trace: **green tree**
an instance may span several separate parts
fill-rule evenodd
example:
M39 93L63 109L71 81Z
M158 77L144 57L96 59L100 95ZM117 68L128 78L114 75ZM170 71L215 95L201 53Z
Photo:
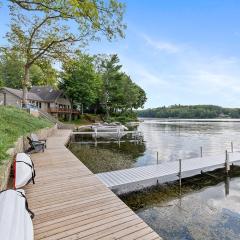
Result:
M81 103L85 108L89 107L96 102L99 97L99 88L100 90L102 85L101 78L97 74L94 67L93 61L93 57L87 56L89 55L78 54L76 58L71 60L63 65L63 71L61 77L60 88L63 89L71 100L73 106L74 103Z
M122 65L119 65L119 60L118 56L115 54L110 56L104 55L105 56L100 56L100 61L98 61L98 65L97 68L99 71L99 75L100 73L103 83L103 87L101 101L104 107L106 112L107 118L109 118L111 109L113 106L115 96L114 95L119 86L120 80L121 82L122 75L120 71Z
M23 68L23 62L21 58L17 52L15 51L2 51L0 57L0 80L2 83L2 85L7 87L14 88L21 88L21 84L23 77L24 73Z
M30 73L31 85L38 85L36 86L46 85L50 86L57 87L58 83L58 71L54 68L52 66L51 62L46 59L45 59L41 61L37 61L30 69Z
M31 83L30 78L30 69L33 64L41 59L53 60L57 59L61 61L65 60L72 51L74 44L81 44L82 46L90 40L100 39L100 32L110 40L115 37L123 37L123 33L125 26L122 22L122 18L124 10L124 5L116 0L87 0L83 1L73 0L60 1L34 0L30 1L10 0L11 27L11 31L6 34L11 48L20 53L24 60L24 74L22 83L23 93L23 103L27 103L27 89ZM72 31L73 27L69 27L69 22L77 26L78 30Z
M116 54L114 55L101 55L97 57L96 64L96 68L101 76L103 83L102 98L102 103L105 108L107 119L112 114L116 114L120 112L123 113L133 109L136 109L142 107L146 101L146 95L143 89L133 82L130 76L121 71L122 65L119 64L120 60Z
M137 97L138 95L136 103L135 102L134 107L135 109L142 108L143 108L145 103L146 103L147 99L146 93L145 92L141 87L137 86Z
M24 61L19 53L15 51L2 51L0 57L0 81L2 82L2 86L13 88L17 88L17 89L22 87L22 82L24 74ZM45 60L46 61L36 61L31 67L29 73L32 85L46 85L57 86L57 72L52 66L50 62Z

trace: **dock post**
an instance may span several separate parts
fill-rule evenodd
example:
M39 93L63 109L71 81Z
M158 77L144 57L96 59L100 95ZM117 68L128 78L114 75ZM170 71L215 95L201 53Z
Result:
M118 127L117 133L118 143L120 149L120 129Z
M229 155L227 149L225 153L226 154L225 159L225 167L226 173L228 176L228 171L230 170L229 159Z
M181 183L182 177L182 161L183 160L179 159L179 185L181 190L182 181Z
M228 196L229 195L230 181L230 177L228 176L226 176L225 183L225 196Z
M95 129L95 148L97 145L97 129Z
M75 135L73 134L71 134L70 138L71 142L75 142Z
M158 150L157 153L157 166L159 163L159 159Z
M200 150L200 155L202 159L203 156L203 149L201 145Z
M233 154L233 142L231 142L231 151Z
M139 131L140 144L141 143L143 142L143 137L141 132Z
M137 144L137 132L135 130L134 135L134 143Z

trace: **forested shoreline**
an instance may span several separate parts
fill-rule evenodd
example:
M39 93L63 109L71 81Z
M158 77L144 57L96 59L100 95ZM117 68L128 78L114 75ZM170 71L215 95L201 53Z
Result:
M137 113L139 117L161 118L178 118L193 119L197 119L210 118L208 119L217 118L240 118L240 108L226 108L218 106L212 105L171 105L173 106L164 107L166 106L155 108L151 108L144 110L138 111Z
M142 108L147 98L144 90L134 82L130 76L122 70L122 66L120 60L116 54L88 54L86 48L91 42L106 39L110 41L115 39L124 38L125 34L126 25L123 20L123 15L125 11L125 5L118 0L104 1L100 0L94 1L47 1L43 4L38 1L20 1L14 0L8 2L9 12L10 17L9 28L5 35L6 42L0 46L0 87L7 87L17 89L21 89L23 93L22 100L23 107L28 104L27 94L29 89L33 86L50 86L54 88L63 90L71 102L71 107L85 113L101 114L105 120L116 120L136 118L136 114L133 110ZM76 29L70 26L75 23Z

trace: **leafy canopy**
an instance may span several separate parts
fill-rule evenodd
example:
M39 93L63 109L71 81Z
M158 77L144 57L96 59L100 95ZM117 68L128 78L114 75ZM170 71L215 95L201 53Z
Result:
M0 78L1 86L20 89L22 87L22 83L24 75L24 60L18 52L14 51L2 51L0 55ZM30 71L30 76L32 85L46 85L57 86L57 80L58 74L56 70L52 66L50 62L51 61L44 60L40 61L37 61L31 66Z
M10 31L7 33L8 45L7 47L21 55L24 62L24 74L22 82L23 92L23 103L26 104L27 100L27 89L31 84L30 67L38 61L57 61L65 62L69 60L69 55L74 54L76 47L85 46L90 40L98 40L103 35L109 40L118 37L123 37L125 26L123 22L124 5L116 0L60 0L56 1L50 0L9 0L10 13L11 17Z
M122 22L123 19L124 5L114 0L105 1L99 0L86 0L82 1L78 0L41 1L37 0L29 1L23 1L11 0L10 8L11 20L11 31L7 33L7 38L10 46L19 52L25 59L26 65L32 65L38 58L56 59L65 60L66 56L73 51L73 44L78 43L82 46L86 44L90 40L99 39L101 33L110 40L118 36L123 37L125 26ZM26 9L29 12L26 14Z
M81 54L79 53L76 58L72 59L67 63L63 64L63 70L61 76L60 88L63 89L73 102L82 104L86 107L89 107L90 105L95 103L98 97L98 91L101 87L101 80L97 74L96 74L93 62L93 58L88 55Z
M97 63L97 67L102 78L103 83L103 87L102 102L105 107L107 115L110 113L115 113L119 111L126 111L129 109L136 109L142 107L146 101L146 95L143 89L132 81L131 77L125 73L121 71L122 65L119 64L120 61L117 55L110 55L108 56L104 55L100 56L100 60L98 59Z
M100 31L105 34L107 38L111 39L117 36L123 37L126 26L122 23L123 19L123 13L125 8L124 4L115 0L108 0L110 1L102 0L59 0L55 1L49 0L25 0L10 0L11 2L16 4L23 9L30 11L38 12L42 12L46 14L51 18L60 18L64 20L71 20L75 21L78 25L81 32L83 27L96 32Z
M122 66L119 63L119 59L117 55L107 55L91 56L79 53L76 58L71 59L71 60L63 65L63 70L61 74L61 82L60 86L67 94L71 98L73 103L80 103L84 105L85 109L89 110L94 109L94 112L99 112L106 113L107 117L108 117L119 112L126 112L130 110L139 108L143 106L146 100L146 95L143 89L133 82L130 77L120 70Z

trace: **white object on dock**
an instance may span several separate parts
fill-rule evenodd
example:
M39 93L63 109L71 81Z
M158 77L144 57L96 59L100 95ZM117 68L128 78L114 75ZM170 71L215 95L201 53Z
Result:
M24 153L19 153L16 155L16 159L14 162L14 187L15 189L20 188L24 186L30 182L32 180L34 184L34 182L35 172L33 163L29 155L28 155Z
M31 218L26 208L26 202L25 197L24 199L25 194L23 190L8 190L0 193L0 239L5 240L33 240L33 226Z
M114 188L122 186L127 184L136 183L144 181L157 179L161 183L162 183L179 179L178 175L179 173L179 161L172 162L168 162L156 165L152 165L134 168L127 169L101 173L95 175L109 188ZM219 168L224 167L226 163L226 159L225 154L221 154L223 155L205 157L195 158L185 160L181 162L181 179L188 177L193 176L200 173L205 170L210 171ZM235 163L240 162L240 152L236 152L232 153L229 153L228 163Z

